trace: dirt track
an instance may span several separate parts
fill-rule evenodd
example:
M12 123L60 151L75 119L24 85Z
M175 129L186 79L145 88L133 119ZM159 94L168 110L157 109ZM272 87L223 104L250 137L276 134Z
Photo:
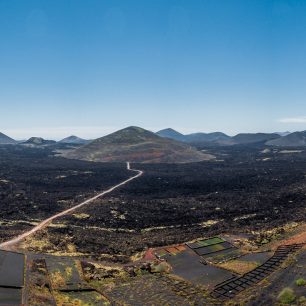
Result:
M68 209L54 215L46 219L30 230L12 239L1 244L0 245L0 249L9 249L13 246L29 236L44 228L45 227L53 221L58 218L68 214L76 210L81 207L86 205L103 196L122 186L139 177L143 174L143 171L134 169L131 169L130 164L131 163L127 162L127 169L130 171L137 172L137 174L122 182L98 194L93 197L88 199L81 203Z

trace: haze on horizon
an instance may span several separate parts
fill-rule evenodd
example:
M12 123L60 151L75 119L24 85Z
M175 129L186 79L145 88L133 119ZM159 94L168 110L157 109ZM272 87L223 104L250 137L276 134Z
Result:
M169 126L183 133L221 131L231 135L241 132L275 132L306 130L306 57L306 2L299 0L271 0L259 1L245 0L221 1L151 0L112 1L32 0L0 0L0 95L1 117L0 131L18 139L36 136L58 139L74 134L84 138L96 138L126 126L135 125L155 131Z

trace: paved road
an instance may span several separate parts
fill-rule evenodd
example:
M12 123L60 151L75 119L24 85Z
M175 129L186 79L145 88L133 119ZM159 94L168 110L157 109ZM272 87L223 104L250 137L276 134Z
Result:
M132 171L137 173L137 174L122 182L112 187L107 190L102 192L91 198L90 198L83 202L66 210L54 215L43 221L36 226L30 230L8 241L4 242L0 245L0 249L8 249L21 241L31 235L42 229L56 219L72 212L83 206L84 206L105 195L139 177L143 174L143 171L134 169L131 168L129 162L127 162L127 170Z

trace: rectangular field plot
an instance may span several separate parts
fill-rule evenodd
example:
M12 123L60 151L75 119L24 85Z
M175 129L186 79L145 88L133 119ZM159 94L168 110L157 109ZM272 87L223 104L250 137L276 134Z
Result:
M61 257L57 257L53 256L55 257L50 257L46 258L46 263L51 283L53 289L58 290L73 290L88 289L88 284L84 281L83 281L79 273L78 261L71 259L73 258Z
M155 252L155 253L157 257L161 258L167 255L168 253L166 250L162 249L158 250Z
M185 249L187 250L173 256L168 256L166 260L171 265L173 273L195 284L201 284L208 287L211 287L217 284L233 277L234 275L230 272L226 270L210 265L205 265L201 262L201 258L197 255L190 249Z
M6 305L4 306L15 305L21 305L22 297L22 289L8 288L0 288L0 305Z
M202 256L206 261L214 263L218 263L224 261L225 261L236 258L236 257L240 256L241 252L239 249L232 247L234 248L230 248L226 249L216 252L207 254Z
M155 251L155 255L160 258L171 255L175 255L180 253L181 252L186 250L186 246L184 245L177 245L179 246L170 247L162 249L159 249Z
M195 249L203 247L205 247L221 243L225 242L226 241L221 238L217 237L213 237L215 238L212 238L204 240L200 240L193 243L187 243L187 244L190 248Z
M113 303L110 305L131 305L135 306L152 305L191 305L187 298L181 295L177 294L170 282L168 282L162 277L157 277L154 275L147 274L149 275L143 275L127 281L121 283L116 286L111 286L105 287L104 291L106 295L110 298ZM197 305L204 305L207 303L203 302Z
M233 247L230 243L226 242L222 242L222 243L212 245L195 249L194 251L200 256L209 254L217 252L224 250L233 248Z
M303 244L295 244L291 245L287 245L279 246L276 250L273 256L267 260L264 264L246 273L242 276L221 284L217 285L213 292L211 293L211 297L223 299L228 298L232 298L238 293L248 287L252 286L260 281L269 275L277 270L283 261L291 254L302 248ZM298 273L298 269L294 274L294 279L296 279ZM288 274L288 267L284 272L287 277ZM281 286L283 286L283 279ZM279 255L282 254L282 256Z
M12 252L2 251L0 249L0 287L14 287L19 288L23 287L24 283L24 255L22 254Z
M66 292L54 291L54 296L57 305L90 305L94 306L95 305L99 306L104 305L109 305L108 301L100 294L97 292L93 291L70 291Z

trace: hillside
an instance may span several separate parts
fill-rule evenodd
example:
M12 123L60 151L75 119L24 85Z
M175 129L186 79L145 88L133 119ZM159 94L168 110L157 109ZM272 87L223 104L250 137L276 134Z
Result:
M59 143L70 144L85 144L89 142L89 140L83 139L74 135L67 137L59 141Z
M236 135L232 137L225 134L226 133L219 132L205 133L201 132L189 134L184 135L170 128L159 131L156 133L157 135L195 145L195 146L200 145L221 145L228 146L226 145L247 144L264 143L268 141L281 138L281 135L274 133L241 133Z
M306 146L306 131L302 131L304 132L295 132L277 139L276 139L266 142L267 145L276 146L293 147Z
M236 135L232 137L225 134L221 132L205 133L194 133L185 135L178 132L170 128L159 131L156 133L157 135L168 138L180 141L191 144L195 146L204 145L221 145L225 146L232 145L252 144L259 143L264 143L268 141L280 138L282 137L276 133L241 133Z
M155 133L159 136L172 139L179 141L185 141L185 135L182 134L171 128L168 128L161 130Z
M0 144L15 144L16 142L15 140L0 132Z
M186 144L165 138L163 138L151 132L141 128L132 126L118 131L109 135L97 139L86 145L69 152L63 153L64 157L68 158L101 162L124 162L128 161L132 162L149 163L178 163L195 162L213 159L213 155L205 154L197 150Z
M226 143L230 141L231 139L231 137L221 132L213 132L211 133L194 133L186 135L185 136L185 141L191 143L201 143L205 142Z
M40 137L31 137L31 138L21 144L36 146L39 146L55 144L56 142L57 141L50 140L46 140Z
M275 133L240 133L233 137L232 138L235 144L247 144L264 142L280 138L281 136Z
M219 144L226 144L230 143L231 139L231 137L221 132L203 133L202 132L189 134L184 135L171 128L167 128L159 131L156 134L162 137L169 138L175 140L184 142L189 143L200 143L213 142Z

